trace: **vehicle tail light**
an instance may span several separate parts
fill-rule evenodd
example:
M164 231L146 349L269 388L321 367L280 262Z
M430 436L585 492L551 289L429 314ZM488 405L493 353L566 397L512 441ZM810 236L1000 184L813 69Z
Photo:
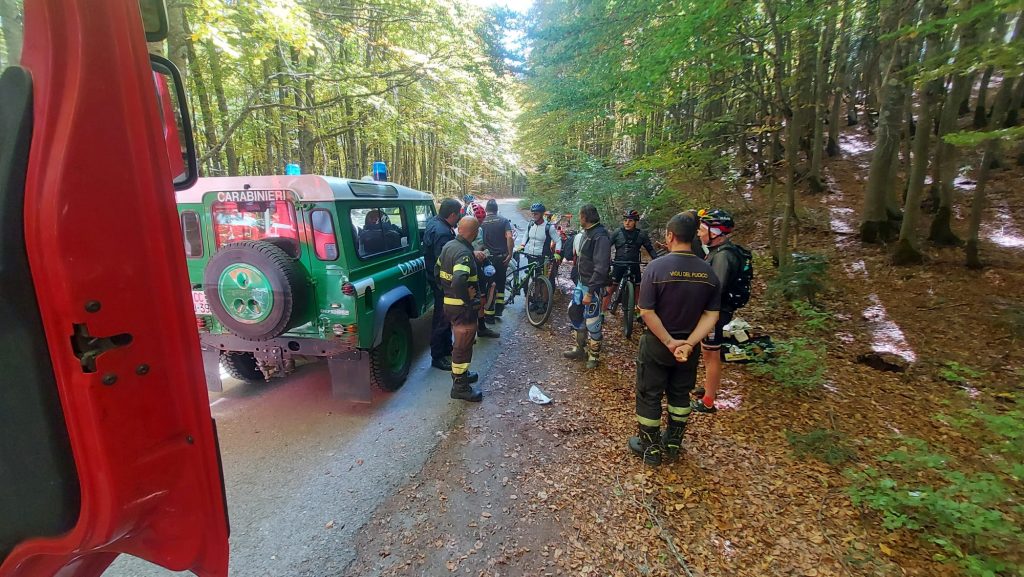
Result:
M354 296L356 294L356 290L353 284L347 282L342 285L342 290L343 294L350 296Z
M208 331L207 322L206 317L197 317L196 320L199 331L205 332Z

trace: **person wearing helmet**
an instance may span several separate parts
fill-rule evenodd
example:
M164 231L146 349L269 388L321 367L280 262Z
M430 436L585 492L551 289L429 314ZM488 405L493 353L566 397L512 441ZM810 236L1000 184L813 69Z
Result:
M734 229L734 221L729 213L720 209L701 210L697 213L700 223L698 234L708 252L706 259L721 284L722 295L729 293L730 285L739 275L741 264L735 248L729 237ZM714 403L721 383L722 369L722 356L721 352L724 326L731 322L735 311L728 306L728 299L722 298L720 314L714 330L701 342L702 354L705 365L705 387L694 391L700 398L693 403L693 407L696 411L704 413L713 413L717 411Z
M491 254L487 246L482 224L486 216L484 206L473 200L466 209L467 215L475 217L480 225L476 239L473 243L474 251L482 274L479 275L478 286L479 295L483 295L481 301L485 303L491 287L496 281L497 270L489 261ZM484 338L499 338L500 334L487 326L486 315L483 311L478 316L478 325L477 336Z
M634 284L639 285L641 277L639 263L641 255L641 249L646 249L652 260L657 257L654 246L648 234L637 227L640 217L639 212L635 210L627 210L623 215L623 225L611 237L611 243L615 253L611 274L611 280L603 299L603 309L608 310L612 293L624 275L628 274Z
M501 317L504 307L507 269L512 257L514 242L514 238L510 221L498 214L498 205L496 199L489 199L486 204L486 215L482 223L482 232L484 244L489 252L490 264L495 267L494 281L495 285L495 297L493 305L485 312L485 322L492 323Z
M534 203L530 208L532 222L528 225L524 242L520 247L529 262L540 262L553 257L556 262L561 260L562 239L553 225L545 220L546 207L541 203Z

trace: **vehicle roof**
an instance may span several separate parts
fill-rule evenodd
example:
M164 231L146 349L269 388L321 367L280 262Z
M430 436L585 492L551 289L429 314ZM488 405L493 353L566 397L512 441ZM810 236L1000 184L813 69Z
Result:
M188 189L175 192L177 204L202 203L205 195L209 193L250 190L291 190L303 201L321 201L344 200L360 201L373 200L434 200L431 194L390 182L350 179L316 175L272 175L268 176L204 177L198 179L195 185ZM355 195L349 183L357 183L390 186L397 190L397 196Z

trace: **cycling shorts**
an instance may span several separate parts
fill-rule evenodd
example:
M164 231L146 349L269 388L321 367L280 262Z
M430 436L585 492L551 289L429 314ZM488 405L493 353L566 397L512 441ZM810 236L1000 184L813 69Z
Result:
M623 276L629 273L634 283L639 284L641 278L640 265L638 264L614 264L611 269L610 278L611 276L611 284L616 285L621 280Z

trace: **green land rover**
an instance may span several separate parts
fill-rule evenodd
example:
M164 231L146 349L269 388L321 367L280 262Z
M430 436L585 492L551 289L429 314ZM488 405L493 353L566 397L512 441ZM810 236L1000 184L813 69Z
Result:
M176 193L193 300L210 391L222 391L220 367L242 381L262 381L294 371L296 358L323 357L328 361L334 396L369 402L372 384L389 391L399 388L409 375L412 353L411 319L426 313L432 305L420 245L426 221L436 213L432 195L391 183L307 175L287 176L201 178L193 188Z

